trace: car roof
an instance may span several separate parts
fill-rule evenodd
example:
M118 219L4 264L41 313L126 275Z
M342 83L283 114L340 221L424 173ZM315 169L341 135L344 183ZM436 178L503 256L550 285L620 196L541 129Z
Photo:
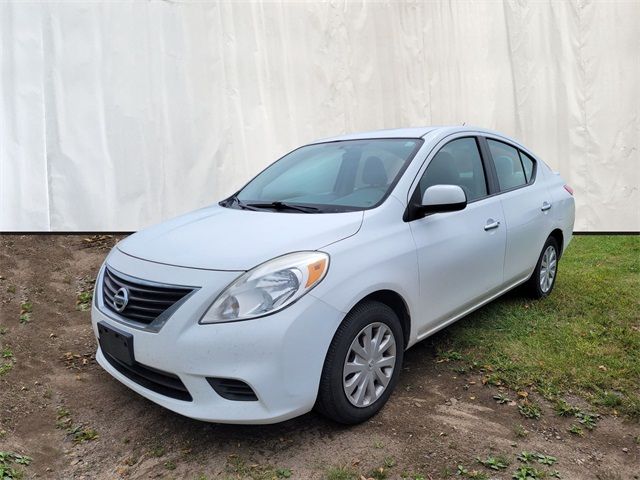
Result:
M444 126L432 126L416 127L400 128L377 130L344 134L317 140L310 143L318 143L347 140L386 138L423 138L429 134L436 133L446 135L461 132L480 132L497 135L509 139L506 135L480 127L459 125L446 125Z
M353 133L339 135L321 139L311 143L318 143L335 141L346 140L385 138L420 138L437 129L439 127L410 127L408 128L400 128L377 130Z
M444 125L442 126L431 126L400 128L377 130L345 134L321 139L308 143L314 144L346 140L374 139L391 138L423 138L429 136L440 139L452 134L468 132L492 135L503 139L521 148L531 155L533 153L515 139L497 131L475 126L457 125Z

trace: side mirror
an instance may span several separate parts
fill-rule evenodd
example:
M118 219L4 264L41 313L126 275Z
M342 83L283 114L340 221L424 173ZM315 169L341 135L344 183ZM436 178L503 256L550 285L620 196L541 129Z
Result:
M460 186L454 185L434 185L427 188L423 196L421 205L418 208L421 213L425 215L429 214L456 211L464 209L467 204L467 200L465 192Z

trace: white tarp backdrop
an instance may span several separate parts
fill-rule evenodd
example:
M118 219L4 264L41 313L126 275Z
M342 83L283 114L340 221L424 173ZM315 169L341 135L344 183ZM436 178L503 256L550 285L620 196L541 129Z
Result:
M577 231L640 230L640 1L513 1L188 3L150 0L132 2L12 2L0 4L0 230L134 230L221 199L270 162L303 142L340 133L401 126L462 123L486 126L516 137L564 175L576 190Z

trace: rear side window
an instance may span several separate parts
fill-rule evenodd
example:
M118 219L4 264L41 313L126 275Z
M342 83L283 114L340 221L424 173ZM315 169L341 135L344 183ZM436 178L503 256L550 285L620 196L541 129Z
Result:
M534 168L534 160L526 154L520 150L520 155L524 169L525 174L527 183L531 182L532 180Z
M502 142L487 139L488 144L497 174L499 185L501 191L507 190L521 186L526 185L527 181L518 150Z
M446 144L432 159L419 183L420 199L428 187L441 184L457 185L464 189L468 202L487 196L487 189L484 171L476 140L470 137L454 140Z

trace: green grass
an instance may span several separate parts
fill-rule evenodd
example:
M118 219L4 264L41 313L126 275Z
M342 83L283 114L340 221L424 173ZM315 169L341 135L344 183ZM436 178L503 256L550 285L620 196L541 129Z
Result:
M5 362L7 363L0 363L0 376L4 375L10 371L13 367L13 363L9 362Z
M91 305L93 297L93 289L89 290L84 290L78 293L76 303L76 309L80 311L88 311L91 309Z
M484 460L479 457L475 458L478 462L487 468L493 470L499 470L506 469L510 463L508 459L504 456L489 456Z
M28 466L31 462L32 458L26 455L22 455L11 452L0 451L0 480L18 480L23 478L24 474L23 470L16 467L16 465Z
M266 464L247 463L245 459L234 454L227 457L226 472L234 475L233 478L248 478L254 480L274 480L291 478L293 474L291 468L276 467Z
M579 236L574 238L560 262L557 283L551 295L542 301L528 300L518 290L494 302L448 329L444 334L441 357L451 352L460 352L466 360L472 360L489 368L490 383L507 385L515 389L534 388L548 398L557 398L568 392L577 393L602 409L614 410L640 420L640 236Z
M68 432L73 438L74 443L81 443L94 440L98 438L98 434L97 431L91 428L86 428L82 425L79 425L68 430Z
M328 480L356 480L359 476L354 469L346 465L341 465L339 466L334 466L327 468L325 478Z

